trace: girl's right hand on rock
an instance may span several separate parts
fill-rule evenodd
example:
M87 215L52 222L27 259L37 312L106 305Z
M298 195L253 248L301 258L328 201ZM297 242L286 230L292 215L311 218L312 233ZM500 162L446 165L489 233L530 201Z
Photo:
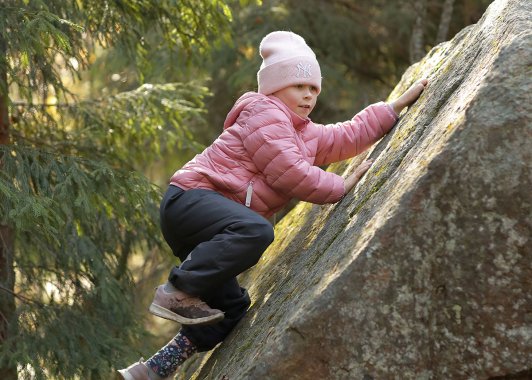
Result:
M347 177L344 183L345 191L346 194L358 183L360 179L369 169L373 163L373 159L369 159L364 161L356 168L352 174Z

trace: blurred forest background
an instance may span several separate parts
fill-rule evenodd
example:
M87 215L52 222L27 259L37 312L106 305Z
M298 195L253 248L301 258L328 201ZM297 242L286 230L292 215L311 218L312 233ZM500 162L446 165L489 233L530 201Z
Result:
M324 123L347 119L370 103L385 99L407 67L440 42L449 39L465 26L477 22L489 4L489 0L270 0L159 0L90 1L86 0L1 0L0 9L0 378L5 380L30 378L69 379L108 379L112 370L149 356L177 332L178 326L155 319L146 312L155 286L164 281L174 260L158 231L158 202L172 173L221 133L223 120L236 99L245 91L256 90L256 73L261 62L257 48L262 37L272 30L290 30L303 36L316 53L322 68L323 90L311 119Z

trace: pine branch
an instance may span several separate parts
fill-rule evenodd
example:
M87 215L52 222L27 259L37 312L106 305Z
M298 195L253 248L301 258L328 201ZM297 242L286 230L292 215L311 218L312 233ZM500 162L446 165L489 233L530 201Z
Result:
M134 90L103 98L63 104L62 112L58 115L54 105L37 104L20 101L12 105L13 117L17 122L17 128L13 130L12 136L16 143L25 143L39 147L53 149L62 153L111 160L117 165L130 168L148 165L168 151L172 152L177 148L198 151L204 147L197 143L191 127L204 125L204 97L208 95L207 89L199 84L170 83L162 85L146 84Z
M40 109L52 107L63 108L70 108L78 106L78 104L74 103L35 103L24 101L12 101L11 104L12 106L26 108L26 109L33 108L42 108Z
M0 284L0 290L4 291L4 292L8 293L24 302L29 303L35 304L41 307L44 307L44 304L40 302L29 298L15 292L7 288Z

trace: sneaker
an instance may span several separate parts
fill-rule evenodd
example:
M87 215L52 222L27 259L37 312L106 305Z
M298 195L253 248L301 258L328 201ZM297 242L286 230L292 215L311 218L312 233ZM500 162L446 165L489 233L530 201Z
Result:
M155 297L149 308L150 312L159 317L175 321L184 325L199 325L212 324L222 320L224 317L224 313L217 309L212 309L204 302L198 298L185 293L175 288L168 283L167 284L156 287Z
M126 380L146 380L163 379L156 375L150 378L150 372L148 368L141 357L139 361L131 365L125 369L118 370L119 374Z

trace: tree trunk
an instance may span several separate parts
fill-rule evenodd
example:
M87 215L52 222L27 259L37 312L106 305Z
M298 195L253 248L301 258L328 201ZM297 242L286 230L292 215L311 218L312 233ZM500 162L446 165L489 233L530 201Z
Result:
M414 2L415 22L414 27L412 33L410 43L410 62L414 63L418 61L425 55L424 48L424 28L426 16L427 4L427 0L420 0Z
M13 318L15 312L15 302L13 294L8 291L14 292L14 279L13 258L14 236L13 230L9 227L0 225L0 286L6 289L0 289L0 345L3 345L9 334L14 334L14 326L10 326L10 323L17 323ZM7 380L17 380L16 366L12 364L2 363L0 366L0 379Z
M0 67L0 145L5 145L9 144L9 123L8 106L8 93L7 72ZM0 56L4 58L7 54L7 49L5 41L2 39L0 39Z
M14 318L15 312L15 306L14 291L15 277L13 261L14 253L14 230L8 226L0 225L0 331L0 346L3 345L9 334L14 334L15 326L9 324L17 324ZM8 110L7 73L0 69L0 144L5 145L9 144L9 119ZM17 380L17 372L16 365L4 363L0 365L0 379L7 380ZM0 39L0 55L6 56L6 45L4 41Z
M452 14L453 10L454 0L445 0L443 7L437 35L436 40L436 44L447 40L450 23L452 18Z

